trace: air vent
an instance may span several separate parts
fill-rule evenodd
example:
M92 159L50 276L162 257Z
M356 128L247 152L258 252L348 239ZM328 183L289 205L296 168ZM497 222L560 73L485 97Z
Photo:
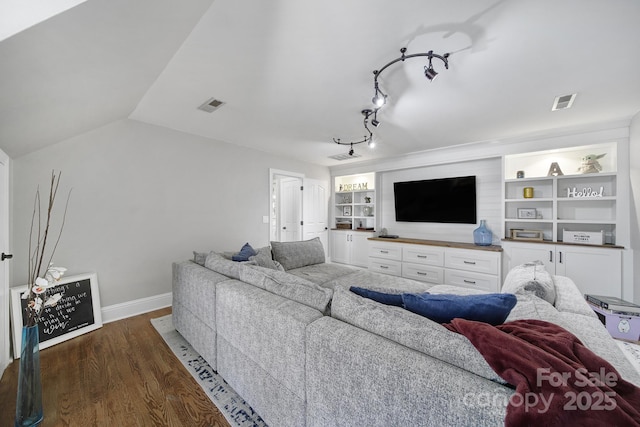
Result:
M356 153L350 155L347 153L343 153L345 154L340 154L332 156L329 156L330 159L341 161L356 158L360 157L362 156Z
M571 107L574 101L577 94L576 93L568 95L560 96L559 96L555 98L554 103L552 109L552 111L567 109Z
M223 105L224 105L224 102L216 99L215 98L211 98L197 108L197 109L210 113L214 111Z

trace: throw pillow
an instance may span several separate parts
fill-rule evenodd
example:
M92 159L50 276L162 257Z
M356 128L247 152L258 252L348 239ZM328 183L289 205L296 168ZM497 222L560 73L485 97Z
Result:
M506 293L521 294L530 293L554 305L556 297L556 288L551 274L547 272L542 261L537 260L532 262L522 264L511 269L505 278L502 291Z
M324 249L319 238L316 238L304 241L286 242L271 242L271 246L274 259L280 263L285 270L289 270L302 267L309 265L324 263L325 259Z
M504 293L492 293L494 294L472 295L430 294L402 294L404 307L410 311L428 318L438 323L447 323L456 318L478 321L494 325L503 324L517 301L515 295Z
M272 259L272 255L271 248L267 246L256 250L256 255L249 257L249 261L254 262L256 265L270 269L283 271L284 269L279 262Z
M207 255L208 257L208 252L201 252L193 251L194 257L193 261L198 264L202 266L204 266L206 259Z
M364 288L359 287L351 286L350 291L358 295L378 302L383 304L401 307L403 307L402 294L394 294L375 291Z
M256 251L253 249L249 243L245 243L241 249L238 253L232 256L232 260L238 262L249 261L249 258L256 255Z

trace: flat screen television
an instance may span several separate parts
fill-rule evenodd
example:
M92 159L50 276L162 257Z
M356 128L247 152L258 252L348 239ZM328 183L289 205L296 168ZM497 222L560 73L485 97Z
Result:
M476 176L471 176L458 177L402 182L394 182L394 197L396 222L423 222L446 223L476 224Z

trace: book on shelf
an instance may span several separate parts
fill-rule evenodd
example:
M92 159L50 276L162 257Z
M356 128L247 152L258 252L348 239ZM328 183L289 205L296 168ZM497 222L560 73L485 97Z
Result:
M636 316L640 315L640 305L620 299L616 297L585 294L585 299L591 304L613 312L636 315Z

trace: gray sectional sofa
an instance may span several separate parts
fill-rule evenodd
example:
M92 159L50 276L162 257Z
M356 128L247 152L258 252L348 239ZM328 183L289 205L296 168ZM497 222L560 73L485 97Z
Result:
M173 319L176 328L209 363L272 427L283 426L492 426L505 425L506 403L515 390L495 373L468 339L428 319L398 307L381 304L348 291L352 285L392 293L417 292L471 294L476 291L449 286L429 284L324 262L316 241L285 243L272 242L272 248L263 248L247 262L235 262L218 253L196 254L194 259L173 263ZM572 332L597 354L608 360L626 380L640 386L640 377L617 347L569 278L549 275L553 297L552 304L539 292L511 283L518 300L507 321L532 318L550 321ZM524 270L511 276L512 282L526 280Z

